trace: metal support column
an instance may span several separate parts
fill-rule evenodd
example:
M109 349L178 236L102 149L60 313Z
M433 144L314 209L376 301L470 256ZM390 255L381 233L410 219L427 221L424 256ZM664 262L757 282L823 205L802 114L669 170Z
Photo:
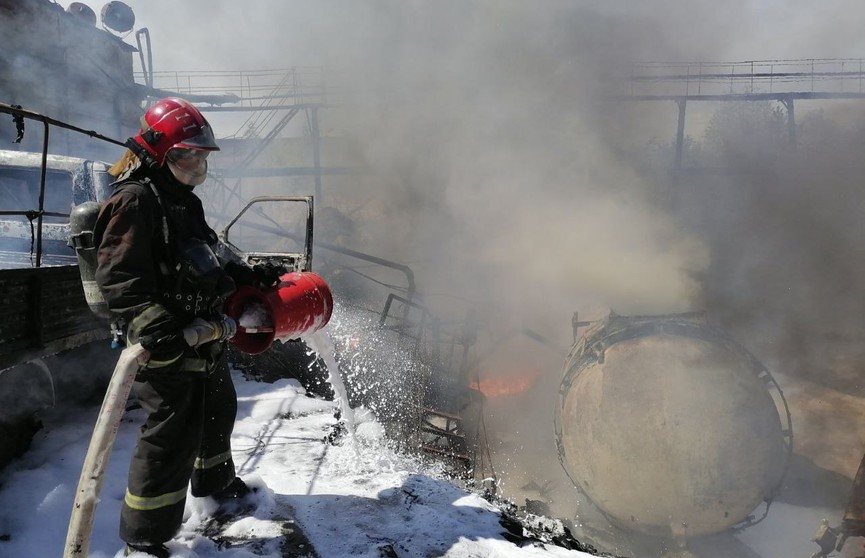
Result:
M319 207L322 207L321 203L322 198L322 189L320 153L320 135L318 117L318 107L312 107L308 109L310 113L310 123L313 146L313 158L315 173L315 189L314 191L315 199Z
M796 137L795 111L794 104L794 98L790 97L781 100L782 104L785 106L787 113L788 137L790 145L795 146L797 142Z
M677 177L682 166L685 121L686 107L687 101L683 98L675 100L678 106L678 121L677 130L676 149L674 167Z

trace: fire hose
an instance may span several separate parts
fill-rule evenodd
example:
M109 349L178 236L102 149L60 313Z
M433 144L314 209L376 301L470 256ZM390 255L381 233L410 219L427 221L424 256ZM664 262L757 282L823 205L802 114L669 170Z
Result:
M242 287L226 302L226 312L233 320L241 321L249 304L264 306L268 328L239 327L230 342L243 351L252 354L263 352L276 340L296 339L321 329L329 322L333 307L332 295L328 286L319 276L311 272L292 272L282 276L276 287L263 292L251 287ZM137 342L122 351L111 377L87 451L79 480L67 534L63 558L85 558L88 552L95 512L108 462L131 389L137 373L149 360L150 354ZM183 331L188 344L195 345L211 341L225 333L221 326L214 327L201 320L196 320Z
M149 359L149 353L137 343L124 349L121 353L108 386L87 451L79 481L65 543L64 558L87 557L95 512L110 454L114 444L124 410L137 372Z

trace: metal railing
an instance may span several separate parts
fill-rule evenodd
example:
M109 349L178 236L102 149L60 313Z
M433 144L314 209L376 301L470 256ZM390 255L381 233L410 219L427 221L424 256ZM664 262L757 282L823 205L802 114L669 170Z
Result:
M33 251L35 251L35 267L40 267L43 253L43 216L68 217L69 214L45 211L45 195L50 126L66 129L121 146L126 145L122 142L108 137L91 130L86 130L59 120L25 109L20 106L7 104L0 102L0 113L10 114L13 118L18 132L18 140L22 139L25 132L25 120L34 120L42 123L43 132L42 153L38 199L38 207L27 210L5 210L0 212L2 216L10 216L20 215L26 217L30 223L35 236L33 240Z
M327 103L328 92L325 73L321 67L294 67L296 68L247 71L165 71L148 73L142 72L135 72L136 81L140 83L152 79L151 88L168 90L191 96L211 96L215 98L224 97L223 102L232 97L242 106L254 107L266 102L279 101L284 104Z
M650 62L633 64L623 72L619 72L614 79L616 94L635 97L660 96L738 96L798 94L809 94L826 98L844 96L854 97L865 94L865 59L857 58L832 59L763 60L732 62Z

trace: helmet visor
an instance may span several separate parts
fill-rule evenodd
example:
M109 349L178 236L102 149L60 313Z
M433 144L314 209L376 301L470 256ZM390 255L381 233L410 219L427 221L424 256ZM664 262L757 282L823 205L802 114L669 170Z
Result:
M209 124L205 124L200 129L199 133L193 137L187 138L176 144L176 147L183 147L195 149L212 151L219 150L212 129Z
M169 150L167 154L167 159L171 162L183 166L196 166L208 158L210 151L198 149L181 147L176 147Z

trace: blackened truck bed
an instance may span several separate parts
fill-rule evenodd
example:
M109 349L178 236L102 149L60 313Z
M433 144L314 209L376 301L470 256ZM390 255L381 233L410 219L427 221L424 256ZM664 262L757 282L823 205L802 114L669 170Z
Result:
M78 266L63 266L20 269L0 269L0 306L3 310L0 320L0 370L38 358L55 354L101 339L107 339L110 334L109 326L90 312L84 296Z

